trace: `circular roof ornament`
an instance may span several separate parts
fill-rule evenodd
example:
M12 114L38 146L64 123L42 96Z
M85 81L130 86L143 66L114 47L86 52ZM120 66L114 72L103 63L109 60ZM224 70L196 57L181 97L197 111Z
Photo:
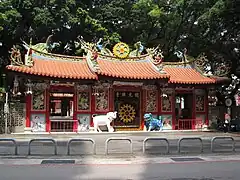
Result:
M228 107L230 107L232 104L232 100L229 98L228 97L225 101L225 105Z
M113 48L113 52L115 56L122 59L127 57L129 53L130 50L128 45L126 43L120 42L116 44Z

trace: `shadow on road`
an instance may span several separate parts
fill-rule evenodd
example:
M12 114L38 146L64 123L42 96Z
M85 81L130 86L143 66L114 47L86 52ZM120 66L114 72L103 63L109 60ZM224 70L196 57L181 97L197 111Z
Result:
M204 156L204 154L210 154L214 155L215 154L211 152L211 141L210 139L207 139L203 140L203 150L202 154L200 150L201 146L201 142L197 140L190 140L182 141L180 148L180 154L178 151L178 140L170 140L169 153L169 154L166 152L167 148L167 144L165 141L149 140L146 144L146 152L143 156L147 158L147 159L151 158L154 159L154 157L161 156L168 156L169 158L174 157L185 157L183 156L195 157L199 155ZM168 170L168 174L171 170L173 174L176 174L177 169L176 168L177 165L174 166L170 163L160 162L149 160L147 160L145 165L144 166L144 171L142 172L140 176L142 180L144 179L153 180L157 179L166 180L215 180L215 178L204 178L204 173L202 178L188 178L182 173L177 177L179 178L168 178L166 177L164 172L162 172L162 174L157 177L156 174L159 174L157 168L152 168L154 167L153 162L156 163L163 163L163 164L159 166L169 166L170 170ZM231 152L232 146L232 141L227 139L223 140L217 140L214 144L214 149L222 153L226 153L227 157L227 153ZM239 153L240 151L240 141L238 140L239 141L235 141L236 145L236 152ZM179 164L179 167L185 166L184 162L181 164ZM188 172L187 168L185 172ZM161 172L160 168L159 172ZM174 162L174 160L171 161Z
M44 180L42 179L51 180L74 180L85 179L91 172L91 168L86 166L81 166L77 169L75 166L76 159L82 163L87 165L86 156L92 154L92 144L88 142L73 142L70 149L71 151L71 156L66 156L67 152L67 141L57 141L57 156L54 155L54 147L52 143L48 142L33 142L31 146L31 156L27 156L28 148L28 142L18 142L19 152L19 158L11 165L1 165L1 180L34 180ZM8 146L8 144L4 144L3 148L6 148L0 153L6 153L3 155L7 155L6 151L14 149L12 146ZM23 160L30 159L37 163L35 164L22 164L20 157ZM3 157L5 160L12 157ZM85 154L87 155L82 156L81 155ZM75 157L77 154L77 158Z

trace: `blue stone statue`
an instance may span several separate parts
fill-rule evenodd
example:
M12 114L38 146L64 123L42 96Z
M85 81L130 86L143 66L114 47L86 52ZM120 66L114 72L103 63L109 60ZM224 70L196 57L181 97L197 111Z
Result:
M153 130L157 131L161 131L163 127L163 124L161 119L159 119L153 118L152 114L151 113L147 113L143 115L145 116L144 117L145 125L147 129L147 131L155 131Z

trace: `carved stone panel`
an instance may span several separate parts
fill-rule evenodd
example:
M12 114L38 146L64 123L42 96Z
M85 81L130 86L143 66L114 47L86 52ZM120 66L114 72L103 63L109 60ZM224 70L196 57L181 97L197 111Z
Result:
M13 125L16 126L24 126L25 114L25 105L24 103L16 102L15 103L11 103L10 105L10 109L11 113L10 111L13 121Z
M32 110L43 110L41 111L45 110L45 90L39 89L33 89L32 100Z
M172 112L172 96L174 92L174 89L170 88L162 88L161 91L162 102L161 103L161 111L164 112Z
M47 83L35 83L33 84L32 95L32 110L40 111L44 111L46 108L45 90L48 88L49 84Z
M78 93L78 110L83 111L90 111L91 108L89 107L91 107L90 102L90 92L88 91L81 91L79 92Z
M205 110L205 96L203 95L196 95L196 111L199 112L204 112Z
M172 95L168 94L167 95L167 96L162 97L162 112L171 112L172 110Z
M157 106L158 102L157 97L157 90L146 90L146 112L156 112L158 111Z
M25 120L26 114L25 103L15 102L9 104L9 112L7 120L7 133L18 132L23 132L25 125ZM0 133L4 133L5 131L5 121L4 116L8 115L6 114L4 114L3 108L3 104L0 103Z
M107 89L108 90L103 89L99 89L98 91L98 95L96 96L95 97L95 110L98 111L108 111L109 109L109 90Z

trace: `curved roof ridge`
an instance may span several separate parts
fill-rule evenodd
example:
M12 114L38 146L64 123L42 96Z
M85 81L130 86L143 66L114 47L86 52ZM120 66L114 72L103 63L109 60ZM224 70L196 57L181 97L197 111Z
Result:
M129 61L134 62L144 60L148 57L149 57L149 54L140 55L140 56L129 57L129 56L125 58L121 58L114 56L113 56L102 54L98 52L97 55L98 53L98 58L100 59L107 60L112 61L110 60L115 61L124 61L122 62L127 61Z
M150 55L148 53L143 55L138 56L130 57L129 56L125 58L121 58L114 56L107 55L100 53L98 53L99 56L102 57L100 56L107 58L117 59L120 60L129 59L133 60L145 58L146 57Z
M34 53L34 51L31 55L31 56L34 60L34 58L41 60L48 61L46 60L57 61L61 61L76 62L81 62L86 59L84 58L86 57L73 58L69 59L71 58L58 57L52 56L47 56L40 54Z
M146 58L142 59L131 60L127 59L119 59L118 58L116 59L117 58L113 59L106 58L106 59L99 57L98 60L103 61L107 61L119 63L134 63L143 62L147 62L150 61Z
M72 56L57 54L43 52L36 50L35 50L31 48L33 50L32 54L39 56L41 56L45 58L48 57L58 59L74 60L77 59L75 60L80 59L78 60L83 59L86 57L78 56Z

